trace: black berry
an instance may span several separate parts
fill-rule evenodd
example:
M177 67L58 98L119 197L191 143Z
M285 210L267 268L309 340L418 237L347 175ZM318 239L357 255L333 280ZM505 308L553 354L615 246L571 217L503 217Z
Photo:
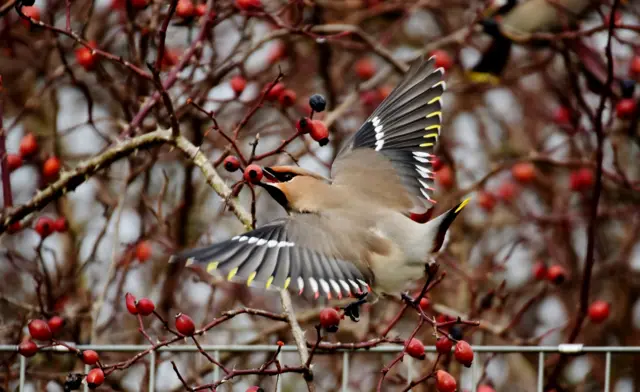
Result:
M632 98L635 90L635 84L636 84L634 80L626 79L620 81L621 94L623 98Z
M310 107L316 112L321 112L325 110L326 106L326 102L325 98L321 95L317 94L315 94L310 97L309 102Z
M463 338L463 330L461 326L457 325L450 326L449 333L453 339L458 340L462 340Z

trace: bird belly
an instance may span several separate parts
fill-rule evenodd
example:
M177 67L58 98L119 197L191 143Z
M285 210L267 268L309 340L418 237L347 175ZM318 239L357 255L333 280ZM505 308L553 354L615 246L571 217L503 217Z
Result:
M424 274L424 265L412 264L408 264L403 262L386 260L380 260L379 262L373 261L372 267L375 278L373 290L387 294L397 294L403 292L409 283L420 279Z
M383 248L377 249L369 255L369 266L375 278L373 290L388 294L397 294L403 291L409 283L424 277L424 266L427 260L426 253L424 249L423 239L419 237L414 221L394 211L386 214L382 214L376 223L376 227L372 231L379 242L387 245Z
M408 283L421 278L424 273L424 264L409 263L403 251L398 246L392 246L387 253L382 254L378 253L374 253L369 256L369 266L375 278L373 287L374 291L381 292L387 294L397 294L403 291Z

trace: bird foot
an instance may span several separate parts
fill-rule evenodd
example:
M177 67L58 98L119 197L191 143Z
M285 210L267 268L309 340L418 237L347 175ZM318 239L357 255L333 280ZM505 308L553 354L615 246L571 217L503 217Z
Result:
M401 293L401 299L406 302L409 306L416 308L419 304L419 302L408 294L409 293L403 292L405 293Z
M344 313L347 316L354 322L359 322L360 306L367 302L366 296L370 293L366 292L361 293L363 294L356 295L357 300L343 307Z

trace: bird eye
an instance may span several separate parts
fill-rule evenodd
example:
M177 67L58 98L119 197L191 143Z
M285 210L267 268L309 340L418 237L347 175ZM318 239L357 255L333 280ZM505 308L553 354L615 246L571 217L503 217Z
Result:
M288 181L292 179L295 176L291 173L284 173L283 175L283 179L284 181Z

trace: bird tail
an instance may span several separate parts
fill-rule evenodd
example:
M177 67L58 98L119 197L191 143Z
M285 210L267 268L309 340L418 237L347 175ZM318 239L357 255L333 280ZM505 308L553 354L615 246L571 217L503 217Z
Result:
M500 35L496 35L489 46L486 50L477 64L470 70L466 72L468 78L475 83L483 83L498 84L501 76L508 62L511 51L512 43L509 39Z
M463 209L469 202L471 198L467 198L451 209L425 224L429 226L429 230L433 237L433 247L431 250L432 253L438 253L443 246L448 229Z

